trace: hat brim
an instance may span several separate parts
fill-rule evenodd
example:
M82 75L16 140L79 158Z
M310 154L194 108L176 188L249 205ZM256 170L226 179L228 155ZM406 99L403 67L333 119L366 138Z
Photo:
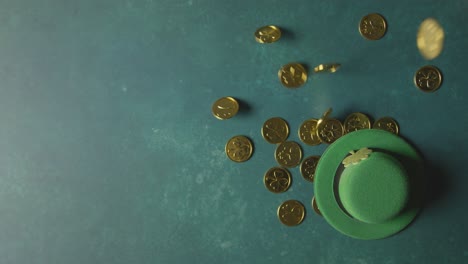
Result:
M315 197L317 204L325 220L336 229L344 234L355 238L368 240L385 238L399 232L412 222L420 210L422 203L422 186L423 162L421 157L415 149L402 138L384 130L369 129L365 130L361 130L345 135L329 146L322 156L317 166L316 171L314 187ZM342 168L342 160L352 151L358 150L365 147L369 148L375 151L380 151L390 154L400 161L406 169L409 176L410 191L408 204L401 214L388 222L376 224L362 222L349 216L341 207L337 199L337 176Z

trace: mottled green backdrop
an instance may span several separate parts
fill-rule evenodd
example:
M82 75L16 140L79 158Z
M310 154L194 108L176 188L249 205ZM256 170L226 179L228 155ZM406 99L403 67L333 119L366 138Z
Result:
M442 1L409 1L223 0L0 0L0 263L82 264L87 263L316 263L400 264L407 263L468 263L468 169L468 81L466 72L468 55L468 2L464 0ZM427 179L431 189L427 205L415 222L405 231L388 239L373 241L354 240L338 233L311 210L310 201L313 195L313 184L302 179L297 168L292 169L293 183L289 191L282 194L268 193L262 182L264 171L275 165L274 146L261 139L260 127L267 118L280 115L292 125L290 139L298 141L297 128L304 119L319 116L327 107L334 107L334 116L343 119L351 112L362 111L375 118L390 115L399 122L402 136L417 146L428 162ZM414 71L427 63L417 51L415 37L419 24L427 17L437 18L446 32L445 48L440 57L430 62L443 70L444 84L436 93L426 94L416 89L412 81ZM279 82L276 74L281 65L298 60L310 67L327 62L342 62L342 68L335 74L311 75L306 85L298 90L284 89ZM250 161L238 165L225 157L224 148L226 141L237 133L251 137L255 145L255 153ZM299 227L290 228L281 225L276 216L276 207L286 199L298 199L306 205L307 217ZM358 24L361 17L372 12L380 12L388 20L388 33L380 41L367 41L359 35ZM217 121L210 113L211 104L221 96L233 96L242 101L242 112L229 121ZM255 43L253 35L256 27L274 23L286 31L280 42L269 45ZM325 147L303 147L306 155L321 154Z

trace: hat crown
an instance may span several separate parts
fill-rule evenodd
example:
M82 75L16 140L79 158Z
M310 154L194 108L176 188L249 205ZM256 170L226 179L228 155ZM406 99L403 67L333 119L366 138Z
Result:
M364 159L357 163L346 167L343 171L338 185L339 197L344 208L352 217L360 221L368 223L383 223L399 215L406 205L409 197L409 189L408 176L402 164L395 158L388 154L380 152L372 152L368 158Z

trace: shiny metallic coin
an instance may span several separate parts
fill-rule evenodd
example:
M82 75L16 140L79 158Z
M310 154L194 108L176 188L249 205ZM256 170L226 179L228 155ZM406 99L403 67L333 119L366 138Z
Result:
M398 124L393 118L389 117L384 117L375 121L375 122L373 125L373 129L379 129L387 131L397 135L399 134L399 128Z
M417 88L425 92L434 92L439 89L442 83L442 75L439 69L434 66L425 66L421 68L415 73L414 80L414 82Z
M267 25L269 26L264 26L256 30L255 34L255 40L259 43L263 43L261 44L268 43L272 43L278 41L281 37L282 34L281 29L273 25Z
M317 215L322 216L322 213L320 211L316 202L315 195L312 199L312 207L316 214L319 214Z
M284 86L288 88L297 88L303 85L307 80L307 72L305 68L301 64L297 63L292 63L284 65L280 70L279 69L278 76L280 81L283 85Z
M363 17L360 22L359 25L359 31L361 35L365 38L369 40L377 40L382 38L385 34L387 29L387 25L385 19L379 14L373 13L375 14L369 14Z
M335 141L339 138L344 135L344 129L342 124L339 120L335 119L326 119L318 125L317 132L318 137L320 138L322 142L329 144L333 143Z
M298 133L298 135L301 141L306 144L309 145L313 146L321 144L321 140L320 139L317 135L317 126L318 120L316 119L311 119L304 121L299 128Z
M275 152L275 158L279 165L290 168L295 167L300 164L300 163L302 159L302 150L299 144L295 142L291 141L287 141L278 145Z
M218 99L212 106L212 114L218 119L223 120L231 118L236 115L239 109L239 104L234 98L230 97L225 97Z
M336 63L333 63L329 64L321 64L315 67L314 70L315 73L333 73L337 71L341 66L341 64Z
M287 169L278 167L275 167L270 169L265 173L264 178L264 184L266 188L270 191L274 193L281 193L287 191L291 184L292 179L290 173Z
M280 221L282 223L287 226L295 226L301 224L305 217L305 208L302 203L296 200L289 200L284 202L278 207L277 214Z
M301 164L300 169L302 175L304 179L308 180L306 181L314 182L315 173L317 165L320 159L320 156L311 156L306 158L305 158Z
M273 144L277 144L283 142L288 138L289 132L289 127L286 121L281 118L277 117L267 119L264 123L261 130L262 136L266 141Z
M351 133L351 132L363 129L370 129L371 127L371 123L369 117L368 118L365 114L359 113L351 113L345 120L344 125L345 133Z
M243 162L249 160L252 155L253 151L253 145L251 141L247 137L243 136L233 136L227 143L225 147L225 151L227 155L232 161L239 162Z
M417 46L421 54L426 60L430 60L434 59L440 55L443 49L445 35L442 26L438 22L438 21L433 18L426 18L421 24L418 30L417 37Z

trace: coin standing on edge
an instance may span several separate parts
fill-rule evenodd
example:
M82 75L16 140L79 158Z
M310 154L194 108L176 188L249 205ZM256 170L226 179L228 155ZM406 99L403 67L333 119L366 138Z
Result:
M321 144L321 140L320 139L317 135L317 128L318 120L316 119L310 119L305 121L304 121L299 128L298 132L298 136L302 142L308 145L313 146Z
M328 64L321 64L315 67L314 70L315 73L333 73L337 71L341 66L341 64L335 63L332 63Z
M397 135L399 134L399 128L398 124L393 118L389 117L385 117L378 119L373 125L373 129L379 129L387 131Z
M236 115L239 109L239 103L232 97L223 97L215 101L215 102L212 106L212 114L218 119L223 120L231 118Z
M362 113L356 112L358 113L353 113L348 116L345 120L344 125L345 133L350 133L358 130L365 129L370 129L371 127L371 123L369 117Z
M415 73L414 78L414 82L417 88L425 92L434 92L439 89L442 83L442 75L440 71L437 67L428 65L421 68Z
M315 195L312 199L312 207L316 214L319 214L317 215L322 216L322 213L320 211L316 202Z
M291 141L287 141L278 145L275 152L275 158L279 165L290 168L295 167L300 164L300 163L302 159L302 150L299 144L295 142Z
M278 207L277 214L280 221L282 223L287 226L296 226L300 224L304 220L305 216L305 208L302 203L296 200L289 200L284 202Z
M264 184L266 188L270 191L274 193L280 193L284 192L288 190L291 184L291 175L289 171L287 169L278 167L275 167L270 169L265 173L264 178Z
M387 24L384 18L384 17L379 14L375 13L371 14L369 14L363 17L360 22L359 25L359 31L361 35L365 38L369 40L378 40L382 38L385 34L387 29Z
M225 147L225 151L227 155L232 161L239 162L244 162L248 160L249 160L252 155L253 151L253 145L251 141L251 140L244 136L234 136L228 141Z
M278 41L281 37L282 34L281 29L273 25L267 25L269 26L264 26L256 30L255 34L255 40L259 43L265 44L272 43Z
M320 156L310 156L306 158L305 158L301 164L300 169L300 171L304 179L311 182L314 182L315 173L317 165L320 159Z
M307 80L307 72L303 65L302 65L298 63L291 63L283 66L278 72L278 76L280 81L283 85L284 86L288 88L297 88L303 85Z
M287 123L284 119L277 117L267 119L264 123L261 130L262 136L266 141L273 144L277 144L286 141L289 135L289 127Z
M318 137L320 138L322 142L329 144L333 143L335 141L339 138L344 135L344 129L342 124L339 120L335 119L326 119L318 125L317 132Z

